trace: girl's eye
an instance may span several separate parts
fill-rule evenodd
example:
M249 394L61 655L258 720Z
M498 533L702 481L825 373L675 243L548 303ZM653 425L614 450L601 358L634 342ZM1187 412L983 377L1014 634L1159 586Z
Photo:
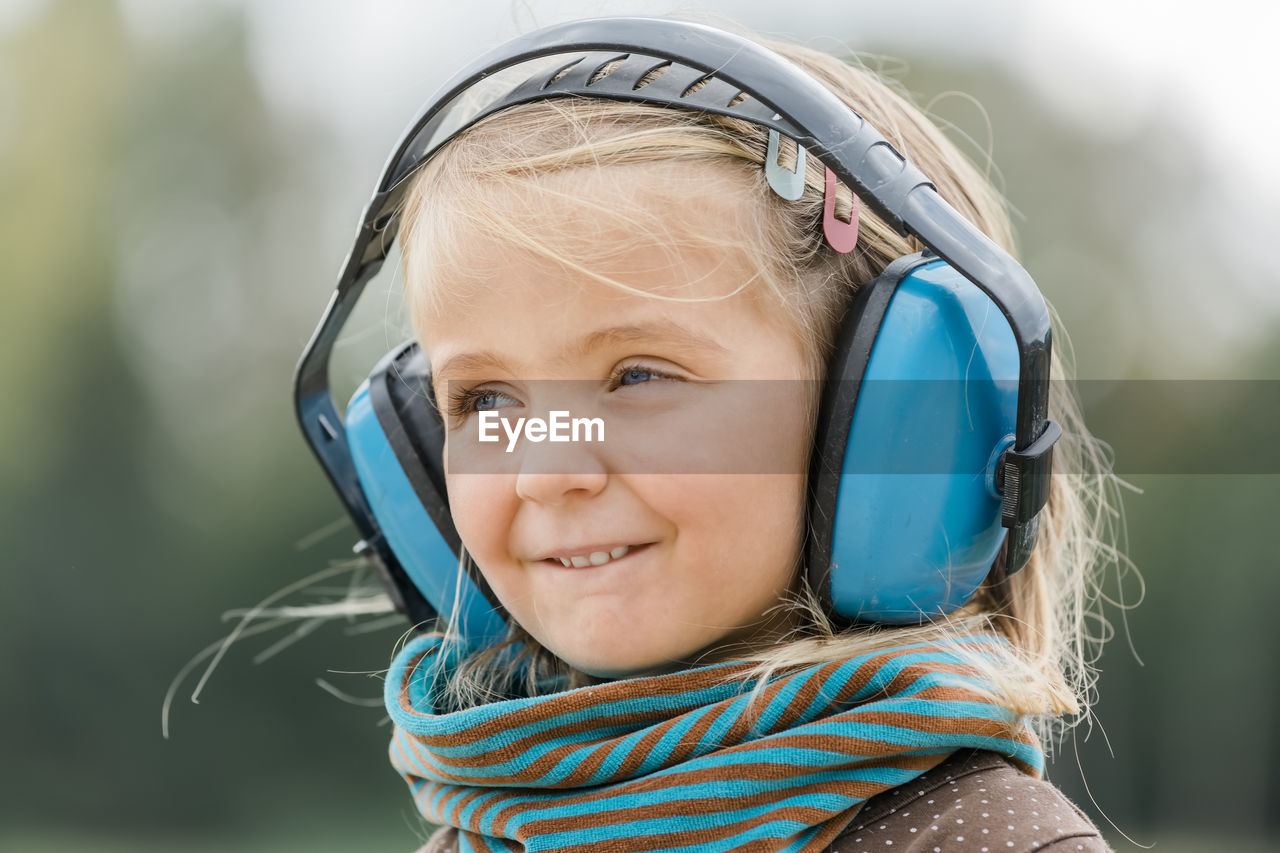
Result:
M482 387L481 388L467 389L451 394L449 411L454 418L463 418L473 412L496 410L503 405L502 400L511 401L507 404L519 404L512 397L496 390Z
M492 411L508 405L519 405L518 401L503 392L490 388L478 387L470 389L463 389L450 395L449 413L452 417L462 419L475 412ZM632 385L647 384L653 380L675 380L675 376L642 366L634 365L621 367L610 379L610 389Z
M639 365L623 366L614 376L613 386L623 386L644 384L653 379L673 379L677 377Z

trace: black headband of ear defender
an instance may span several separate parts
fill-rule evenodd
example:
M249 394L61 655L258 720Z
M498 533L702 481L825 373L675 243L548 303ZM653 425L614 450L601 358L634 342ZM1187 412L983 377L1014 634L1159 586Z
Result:
M1025 564L1035 543L1038 514L1047 499L1052 445L1061 431L1048 418L1051 329L1046 304L1030 276L1014 259L944 202L928 179L869 124L815 80L776 53L740 37L702 25L663 19L615 18L571 22L534 31L489 52L454 77L425 106L398 142L368 205L330 301L296 368L295 406L305 436L354 521L364 549L371 551L398 601L413 620L425 618L431 613L388 549L359 481L348 442L347 427L330 392L329 361L333 346L367 282L377 274L394 241L400 206L413 173L440 147L480 118L514 104L564 96L608 98L707 112L750 121L787 136L815 156L880 217L903 235L912 235L989 296L1007 320L1016 341L1018 382L1014 439L997 466L1001 524L1006 530L1005 572L1013 573ZM810 523L828 521L843 458L819 441L811 483ZM557 55L566 55L550 76L543 74L504 90L477 107L472 87L498 73ZM669 65L665 74L645 86L637 82L658 65ZM807 546L810 559L822 560L830 542ZM616 66L603 76L593 73L610 63Z

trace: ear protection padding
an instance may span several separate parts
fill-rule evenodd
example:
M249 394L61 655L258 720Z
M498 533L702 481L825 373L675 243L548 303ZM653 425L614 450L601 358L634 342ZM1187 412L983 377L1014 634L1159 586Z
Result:
M449 513L443 467L444 431L431 399L429 371L416 343L409 342L383 358L353 396L346 414L348 438L360 485L390 549L417 590L435 612L447 616L455 613L455 596L459 622L454 627L478 648L496 642L506 634L506 623L498 611L498 604L480 574L461 570L462 544Z
M831 365L820 415L811 476L811 537L807 551L810 581L829 609L850 620L910 625L965 604L985 578L1006 536L1000 521L1001 499L994 485L995 468L1003 450L1013 443L1018 387L1018 352L1012 329L988 296L944 262L915 256L896 260L882 276L859 291L846 320Z

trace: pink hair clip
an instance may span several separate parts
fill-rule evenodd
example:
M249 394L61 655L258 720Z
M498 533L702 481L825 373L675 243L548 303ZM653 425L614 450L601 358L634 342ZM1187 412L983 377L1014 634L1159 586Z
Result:
M833 172L827 167L825 174L825 186L823 220L823 229L827 242L836 252L844 254L852 251L856 244L858 232L859 208L859 201L856 194L852 194L852 207L850 213L850 221L846 222L835 215L835 202L837 179Z

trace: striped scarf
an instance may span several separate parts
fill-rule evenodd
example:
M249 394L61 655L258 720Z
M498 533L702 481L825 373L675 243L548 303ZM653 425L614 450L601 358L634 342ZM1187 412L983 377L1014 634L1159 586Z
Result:
M593 851L708 850L819 851L828 846L870 797L910 781L961 748L973 747L1003 753L1026 773L1039 777L1044 759L1035 738L1010 710L991 703L981 678L963 656L1000 654L1003 640L973 636L952 644L915 644L775 675L754 698L747 663L717 664L666 675L622 680L532 698L514 699L449 713L436 713L434 684L448 676L448 655L440 654L438 634L412 640L394 659L387 677L385 699L395 729L390 749L392 763L409 784L419 810L429 822L459 828L460 851Z

